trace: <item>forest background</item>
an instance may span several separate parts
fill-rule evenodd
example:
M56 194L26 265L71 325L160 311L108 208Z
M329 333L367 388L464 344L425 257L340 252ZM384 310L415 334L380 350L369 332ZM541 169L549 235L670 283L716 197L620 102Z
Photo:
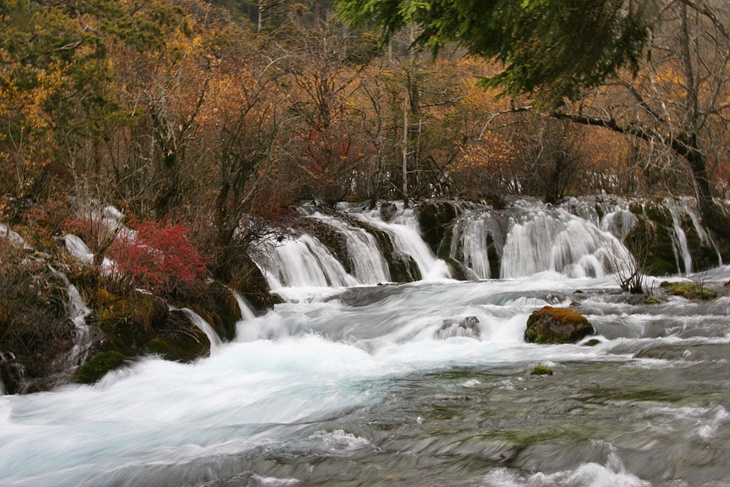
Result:
M725 2L653 1L651 36L640 58L595 89L585 89L545 105L537 88L530 94L503 93L493 85L485 89L481 80L498 74L505 64L470 54L457 44L444 44L436 56L413 45L423 32L416 24L393 34L384 45L379 30L353 29L338 21L330 1L212 1L45 1L11 0L0 3L0 186L2 219L26 227L42 216L61 226L81 217L92 202L112 203L136 219L183 223L195 242L210 250L249 244L258 238L239 229L261 230L251 220L281 220L298 201L312 199L331 204L342 200L417 199L443 196L486 199L499 206L507 194L532 195L555 202L567 195L605 193L630 195L666 194L728 197L730 179L728 113L730 109L728 11ZM589 46L573 45L575 63ZM550 55L536 51L535 62L550 63ZM696 152L702 160L694 162L688 152Z

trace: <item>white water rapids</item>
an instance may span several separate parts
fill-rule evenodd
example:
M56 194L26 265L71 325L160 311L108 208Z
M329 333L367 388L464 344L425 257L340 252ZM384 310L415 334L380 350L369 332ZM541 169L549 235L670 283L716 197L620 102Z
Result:
M323 300L313 288L309 302L283 304L264 316L239 322L239 341L215 347L211 357L186 365L148 358L108 376L95 386L70 386L54 392L0 398L0 485L14 486L318 485L328 479L331 485L356 485L359 474L385 485L511 485L721 485L688 482L695 475L707 482L728 480L730 469L717 455L729 453L728 376L718 377L717 357L695 363L682 356L636 358L639 351L679 347L697 355L708 347L726 347L730 334L730 301L726 298L699 310L677 299L651 310L614 302L603 293L616 289L611 279L571 279L551 272L516 280L461 283L454 281L353 289ZM582 440L551 431L567 419L550 413L575 394L585 394L594 380L609 380L602 386L635 388L637 377L652 377L663 371L676 378L678 369L690 378L696 365L716 392L681 393L669 402L654 394L601 407L601 401L613 401L610 394L591 406L602 412L594 418L591 410L574 418L589 434ZM525 344L522 339L526 318L533 309L545 304L568 304L579 288L585 297L582 305L604 338L595 348L578 345L544 346ZM477 316L480 337L439 339L437 333L445 319ZM528 375L530 367L547 363L569 386ZM433 406L452 396L461 421L445 420ZM456 474L441 464L452 459L455 465L471 457L484 459ZM653 467L636 465L629 452L636 450L653 460ZM662 442L696 437L683 449ZM704 455L711 468L704 469L691 456ZM488 441L489 435L514 429L509 441L498 435ZM421 467L409 460L408 451L423 457ZM517 437L530 435L533 428L536 436L523 445ZM385 454L401 461L378 465ZM717 279L728 279L730 267L717 272ZM463 420L470 434L454 433ZM685 387L655 383L646 389ZM551 382L564 398L544 389ZM389 475L401 475L403 483L388 482ZM527 399L543 395L539 408ZM666 474L681 483L663 482ZM673 464L683 454L691 459ZM514 461L500 463L499 454ZM456 370L464 378L448 376Z
M426 280L410 284L354 285L358 280L387 276L379 259L369 258L351 277L311 237L284 242L271 260L296 266L302 257L320 262L305 269L270 269L280 280L278 291L287 301L261 317L246 311L234 342L216 344L209 357L186 365L147 357L107 375L95 386L70 385L52 392L0 397L0 484L4 487L37 486L174 486L217 487L276 485L511 486L608 486L715 487L730 484L730 376L730 297L700 303L673 296L655 305L633 304L620 293L613 277L599 268L601 243L612 239L595 226L586 233L575 228L575 218L542 213L534 221L553 219L546 252L536 252L513 279L460 282L444 277L442 263L432 255L414 257ZM534 345L522 340L528 315L544 305L575 306L597 327L598 345ZM712 286L730 279L729 265L692 277ZM506 246L519 234L525 247L534 234L527 220L513 222L519 229L503 238ZM482 241L468 244L474 274L486 273L487 264L474 258ZM553 368L553 376L530 375L536 364ZM581 246L565 244L564 236L581 235ZM402 244L404 252L422 252L422 248ZM408 230L412 221L392 221ZM488 222L478 225L483 233L493 226ZM568 245L575 253L554 251Z

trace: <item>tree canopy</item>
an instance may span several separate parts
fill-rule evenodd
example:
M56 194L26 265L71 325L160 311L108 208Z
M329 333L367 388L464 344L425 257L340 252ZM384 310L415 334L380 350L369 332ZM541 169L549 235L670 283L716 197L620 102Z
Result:
M505 95L530 94L537 102L550 107L558 105L566 98L575 99L582 90L600 85L607 78L623 67L638 70L642 49L648 37L648 21L653 4L652 0L522 0L338 0L337 5L339 16L355 25L374 25L382 29L387 39L409 24L420 28L414 44L436 51L449 42L457 42L473 53L502 63L503 70L495 76L485 79L486 86L500 87Z

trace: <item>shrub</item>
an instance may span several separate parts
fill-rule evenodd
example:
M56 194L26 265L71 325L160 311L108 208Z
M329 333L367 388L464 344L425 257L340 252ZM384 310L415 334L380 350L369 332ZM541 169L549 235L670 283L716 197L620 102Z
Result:
M186 229L183 225L150 221L142 223L136 229L136 235L119 236L110 249L109 255L115 262L112 272L113 279L127 286L142 288L154 294L170 297L193 292L205 286L205 279L208 275L207 260L197 249L188 238Z

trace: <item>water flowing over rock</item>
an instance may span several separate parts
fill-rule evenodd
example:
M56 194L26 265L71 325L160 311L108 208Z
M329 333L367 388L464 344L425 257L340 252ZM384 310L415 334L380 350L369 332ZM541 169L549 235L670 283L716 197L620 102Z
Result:
M524 336L526 342L537 343L574 343L581 340L586 336L595 334L594 328L586 318L577 312L564 308L557 308L545 305L541 310L533 312L528 319Z
M587 197L569 199L559 205L550 205L529 199L516 200L501 210L476 202L427 201L405 209L401 203L384 203L373 208L360 204L344 203L326 214L304 207L301 212L305 215L299 237L271 243L271 251L258 262L266 273L273 289L297 287L336 287L394 282L430 281L447 278L470 280L497 278L514 279L542 272L555 272L575 278L598 277L644 263L647 272L656 275L690 272L715 266L722 262L722 253L699 223L699 217L686 199L632 200Z
M478 317L474 316L469 316L461 319L448 319L444 321L439 329L436 333L436 338L443 339L454 337L462 337L479 338L481 333L479 328L480 322Z

